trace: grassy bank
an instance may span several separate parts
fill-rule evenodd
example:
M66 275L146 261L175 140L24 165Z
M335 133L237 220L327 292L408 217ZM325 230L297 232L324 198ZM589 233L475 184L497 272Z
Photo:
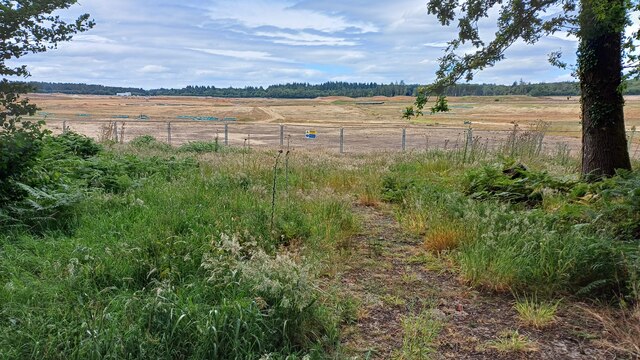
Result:
M479 288L549 301L565 297L602 300L616 307L632 308L639 298L640 174L630 173L593 185L578 181L576 160L561 151L549 156L516 144L501 150L503 157L471 145L459 151L352 156L292 151L247 151L225 148L216 143L192 143L176 149L144 137L126 145L99 145L72 133L48 139L36 165L20 178L3 185L8 196L0 211L0 357L11 359L34 358L208 358L329 358L339 353L341 323L357 320L358 302L342 294L339 282L341 269L348 259L361 226L352 206L392 207L405 232L423 237L425 251L447 259L464 282Z
M173 150L159 144L142 142L127 149L98 150L85 154L72 154L63 143L67 140L76 143L84 139L65 137L52 140L29 179L41 179L16 185L25 198L3 209L0 261L0 327L0 358L255 358L270 354L274 358L331 353L337 344L339 323L352 310L322 278L358 227L347 198L303 175L314 172L299 163L289 174L277 173L274 198L274 153L220 153L192 152L202 146ZM332 172L316 175L331 182Z
M494 291L535 294L550 297L574 296L633 304L639 300L640 246L638 221L640 213L638 192L640 177L637 173L624 173L611 179L594 184L582 183L578 176L576 162L554 156L539 155L520 158L527 165L508 157L493 157L469 164L451 162L449 154L432 154L429 160L417 159L401 162L391 168L383 179L383 197L396 204L397 217L407 231L422 236L426 250L449 257L454 260L463 279L472 285Z

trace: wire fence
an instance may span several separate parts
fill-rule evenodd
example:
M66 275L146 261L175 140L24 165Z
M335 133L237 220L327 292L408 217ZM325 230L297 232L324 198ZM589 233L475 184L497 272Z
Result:
M222 144L234 147L284 147L326 150L352 154L383 151L450 150L459 150L471 146L489 151L499 150L509 146L513 147L525 143L532 144L537 152L555 153L562 152L568 156L580 154L581 148L580 131L556 131L548 129L531 128L515 126L511 129L496 130L474 129L471 125L466 127L442 127L421 125L393 126L385 124L350 125L345 126L314 124L291 124L190 121L140 121L84 120L49 120L46 125L55 133L62 133L65 129L89 136L101 141L105 140L126 143L140 136L147 135L175 146L197 141L218 141ZM633 158L640 157L640 135L634 130L628 132L630 152Z

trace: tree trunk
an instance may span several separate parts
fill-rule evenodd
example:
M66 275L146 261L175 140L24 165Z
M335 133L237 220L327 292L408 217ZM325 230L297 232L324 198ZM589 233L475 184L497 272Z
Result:
M614 175L617 169L631 169L624 120L624 101L621 90L622 74L622 37L626 13L623 0L582 0L580 18L580 42L578 54L578 71L580 79L582 114L582 175L589 180ZM607 10L603 15L602 4Z

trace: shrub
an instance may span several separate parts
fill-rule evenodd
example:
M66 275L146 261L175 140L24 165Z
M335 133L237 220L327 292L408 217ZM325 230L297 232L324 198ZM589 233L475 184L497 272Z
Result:
M619 293L624 286L626 272L618 246L612 239L578 227L559 224L556 217L540 210L528 211L516 211L504 205L488 203L477 205L469 210L464 220L475 239L462 247L459 256L462 275L473 284L483 286L502 291L530 291L547 295L566 292L592 296L611 296Z
M46 146L51 152L51 148L58 147L57 151L65 155L65 156L74 155L85 159L96 155L102 151L102 147L91 138L71 131L68 131L63 134L56 136L52 136L46 137Z
M24 173L29 171L37 162L38 156L42 148L42 142L48 131L41 129L41 123L23 122L19 120L7 118L7 114L3 111L0 115L0 204L5 202L18 200L25 195L23 191L13 185L13 181L20 180Z
M523 164L506 163L501 165L489 165L476 169L469 170L466 174L464 185L466 194L475 199L495 199L506 202L515 203L522 203L529 206L536 206L542 203L544 191L568 192L574 185L574 182L559 180L554 179L545 172L539 172L528 170Z
M202 141L189 142L179 147L179 151L185 152L206 153L213 153L221 151L221 147L217 139L214 142Z
M382 178L382 194L381 198L385 201L395 203L402 203L406 195L409 190L414 184L412 179L395 174L389 174Z
M21 189L26 195L22 200L11 203L0 209L0 229L5 228L17 229L22 228L35 233L41 233L48 230L55 229L66 231L71 229L73 221L73 206L77 204L81 199L82 195L80 191L69 186L61 184L44 188L34 188L22 183L15 183L15 186Z
M102 152L102 147L88 137L69 132L59 136L44 136L38 157L32 161L29 169L24 169L18 176L8 178L1 183L5 193L10 193L0 205L0 228L25 228L34 233L42 233L48 230L61 230L68 231L72 229L73 218L72 209L88 192L103 191L111 193L123 193L136 186L146 179L159 175L171 178L186 169L196 167L195 160L185 159L149 157L144 158L132 155L120 155Z
M150 135L143 135L135 138L129 142L129 145L135 148L140 149L149 149L165 151L171 149L171 145L157 140L156 138Z
M599 183L592 185L591 193L594 195L593 207L597 209L599 217L595 219L594 229L603 228L614 233L617 238L624 240L640 240L640 172L621 172L616 176Z

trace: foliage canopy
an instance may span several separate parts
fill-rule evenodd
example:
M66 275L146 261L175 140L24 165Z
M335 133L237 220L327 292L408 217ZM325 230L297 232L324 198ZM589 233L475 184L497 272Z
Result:
M58 43L70 40L75 33L85 31L93 27L94 23L87 14L82 15L72 22L65 22L55 12L62 9L66 9L77 2L76 0L0 0L0 74L3 78L0 82L0 199L10 199L18 195L15 187L11 186L11 180L16 180L25 170L29 168L40 150L43 137L47 132L41 128L43 122L22 121L21 116L36 114L37 107L19 96L31 90L28 85L8 81L7 77L28 77L30 73L25 65L12 65L8 61L18 59L30 53L39 53L56 48Z
M634 42L640 39L638 31L626 36L625 31L631 24L630 14L640 8L640 2L625 0L512 0L508 1L484 0L463 1L457 0L430 0L427 5L429 14L433 14L443 26L450 26L457 20L457 37L449 42L444 54L440 59L434 83L418 91L415 104L418 111L411 107L404 112L407 118L421 114L431 95L444 95L446 90L461 80L471 81L477 72L494 65L505 57L505 51L518 40L528 44L535 44L544 36L560 33L577 37L580 43L577 54L577 64L573 67L574 73L580 80L583 130L583 152L582 173L588 177L612 176L619 169L630 170L631 166L627 149L623 109L624 101L622 96L625 78L639 75L638 56ZM485 18L497 18L496 25L497 29L493 38L486 41L478 24ZM550 64L565 68L569 65L562 61L560 52L549 53ZM622 71L627 68L625 77Z

